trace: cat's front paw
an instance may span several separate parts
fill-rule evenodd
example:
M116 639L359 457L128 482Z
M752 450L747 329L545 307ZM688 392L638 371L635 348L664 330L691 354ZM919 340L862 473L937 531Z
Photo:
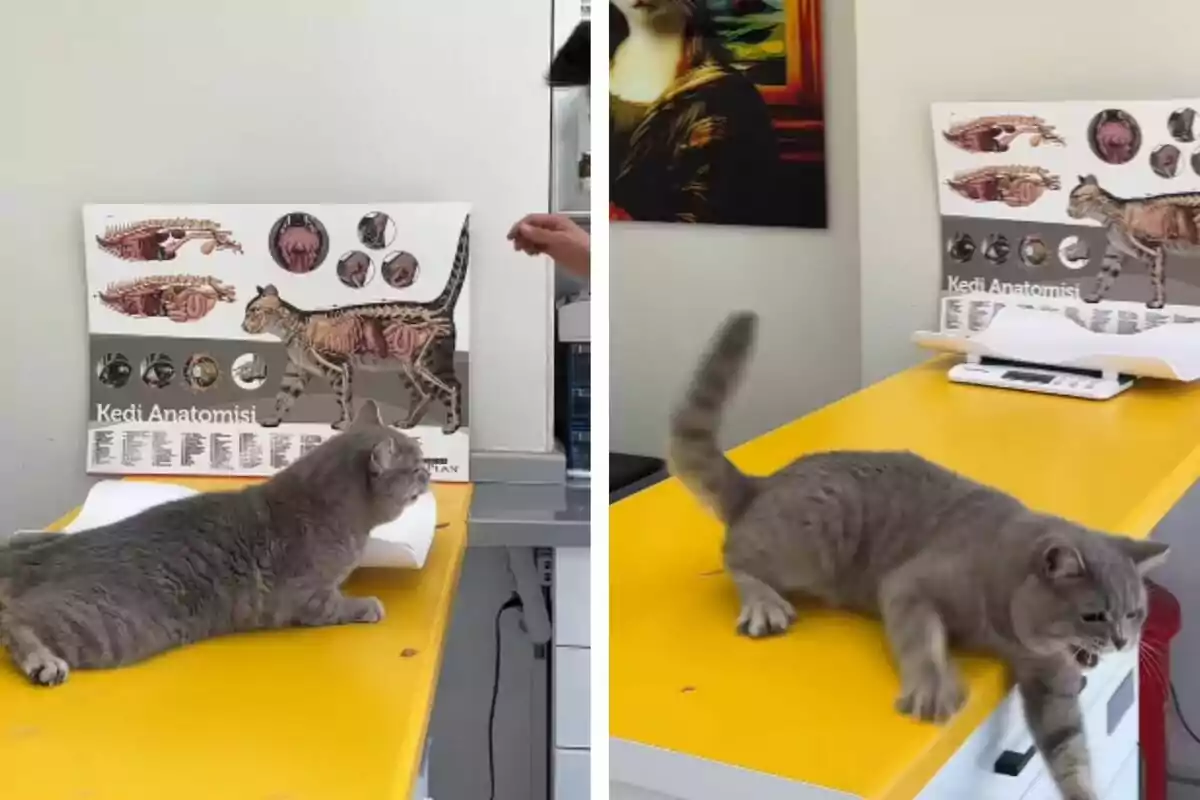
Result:
M454 424L447 424L442 426L441 430L444 435L451 435L458 431L461 426L456 423Z
M282 416L273 415L259 419L259 422L262 427L271 428L278 427L282 421Z
M32 683L42 686L56 686L64 682L69 674L69 666L66 661L47 651L41 651L28 656L20 665L22 671Z
M744 604L737 621L737 633L752 638L760 638L782 634L788 630L797 617L795 607L780 597L778 601L763 599Z
M1075 659L1077 664L1086 669L1090 669L1094 668L1098 665L1100 657L1098 653L1084 648L1077 648L1075 651Z
M370 624L377 623L383 620L385 616L385 611L383 603L377 597L367 597L365 598L358 598L358 609L355 616L355 621L357 622Z
M957 676L951 671L939 672L930 669L904 688L901 695L896 702L896 708L900 713L923 721L942 722L950 718L961 709L966 700L966 695Z

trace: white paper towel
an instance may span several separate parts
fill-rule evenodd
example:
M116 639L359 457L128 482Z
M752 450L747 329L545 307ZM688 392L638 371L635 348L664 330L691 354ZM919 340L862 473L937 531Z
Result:
M396 520L377 527L371 533L360 566L420 569L424 566L435 533L437 522L437 504L433 492L426 492ZM109 524L129 517L151 507L198 494L195 490L178 484L154 482L105 480L94 485L74 521L63 529L65 533L73 533Z

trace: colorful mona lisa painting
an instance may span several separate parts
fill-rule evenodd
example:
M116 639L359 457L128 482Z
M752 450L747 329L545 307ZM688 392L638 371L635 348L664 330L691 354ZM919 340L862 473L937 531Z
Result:
M612 0L610 7L610 219L619 220L823 228L827 225L820 0Z

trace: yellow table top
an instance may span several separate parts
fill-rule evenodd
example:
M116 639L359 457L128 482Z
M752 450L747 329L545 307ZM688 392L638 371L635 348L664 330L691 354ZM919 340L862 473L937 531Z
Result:
M385 603L386 619L379 624L276 631L224 637L177 650L132 667L102 672L74 671L64 685L50 690L32 687L13 668L0 668L0 797L11 800L410 800L420 765L454 595L465 547L470 485L435 485L440 527L423 570L361 569L346 583L347 594L378 596ZM194 488L213 491L240 488L250 480L171 478ZM67 525L74 513L54 525Z
M944 727L914 722L892 711L899 684L878 622L830 610L802 609L798 624L785 636L756 642L734 635L738 604L733 584L721 570L721 526L673 479L615 503L610 512L610 730L613 737L829 788L872 800L911 800L998 704L1012 684L999 662L979 657L958 659L971 692L967 707ZM833 449L908 449L1017 496L1030 506L1113 532L1144 537L1200 474L1200 388L1145 381L1115 400L1096 402L952 384L946 379L947 360L941 358L899 374L733 450L732 460L752 475L772 472L804 453Z

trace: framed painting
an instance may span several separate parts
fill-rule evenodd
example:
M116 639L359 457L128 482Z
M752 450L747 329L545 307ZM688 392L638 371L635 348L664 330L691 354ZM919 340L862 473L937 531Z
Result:
M610 220L621 221L826 228L827 216L821 0L612 0L610 7ZM680 59L664 57L664 53L683 53Z

